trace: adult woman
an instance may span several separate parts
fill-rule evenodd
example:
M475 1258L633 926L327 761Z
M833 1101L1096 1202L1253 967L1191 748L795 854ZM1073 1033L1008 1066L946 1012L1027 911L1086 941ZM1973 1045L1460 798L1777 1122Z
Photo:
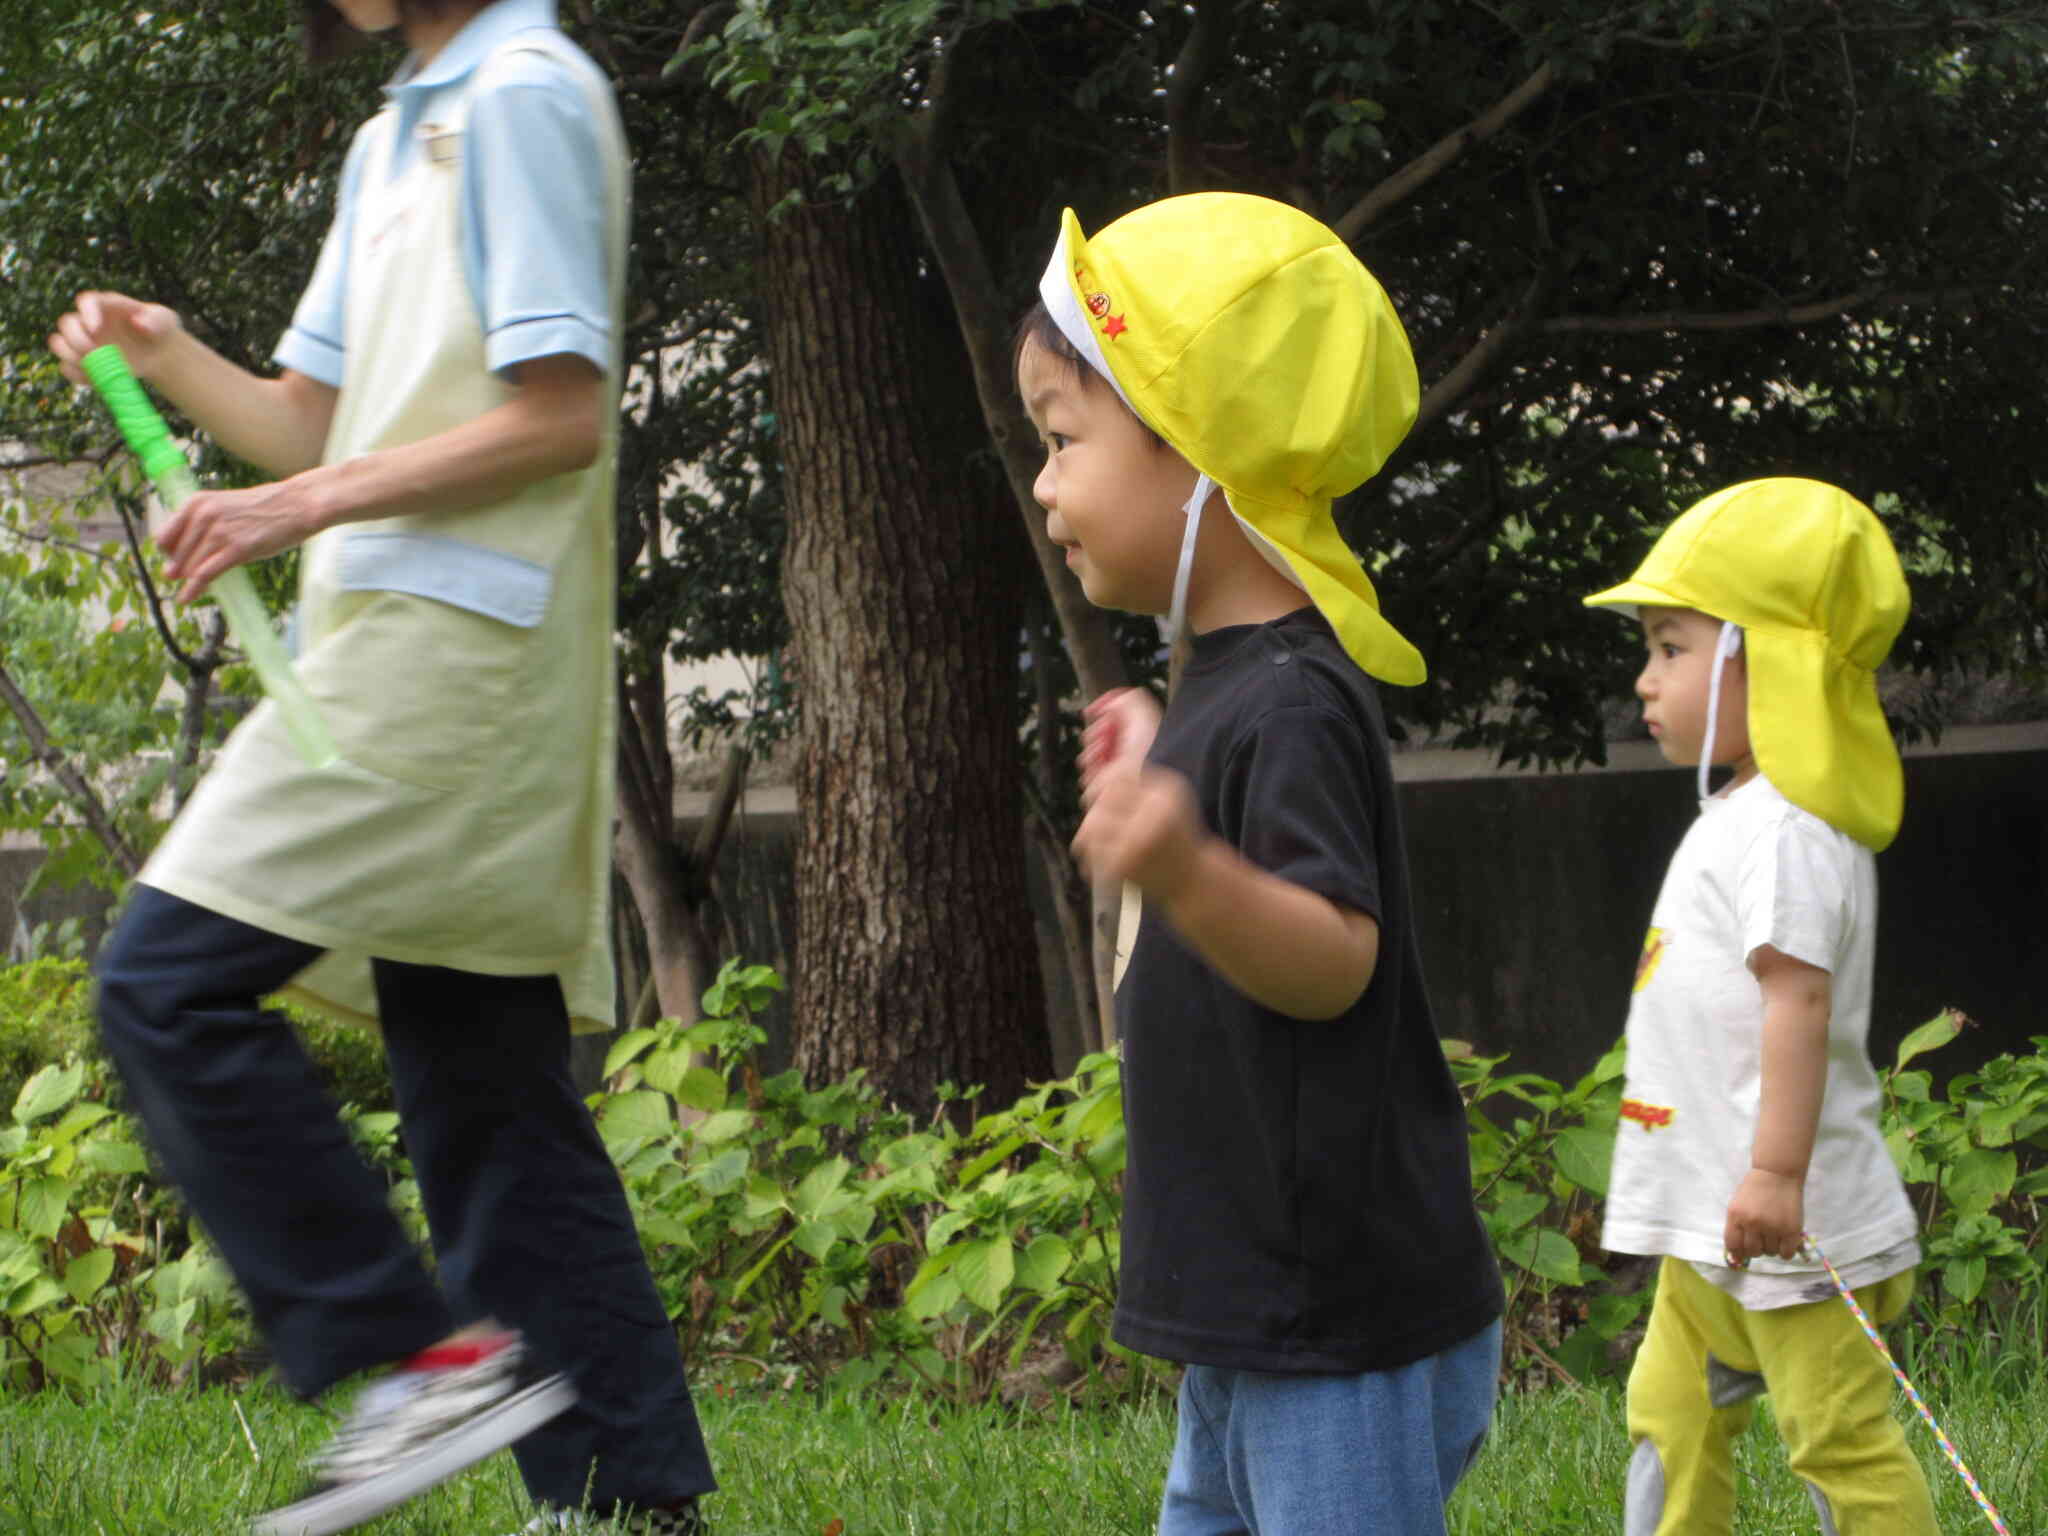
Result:
M514 1439L528 1488L541 1503L655 1530L696 1530L695 1497L714 1485L676 1350L612 1166L567 1073L570 1028L608 1026L612 991L606 923L612 756L612 476L628 162L608 86L556 27L553 0L331 0L356 32L399 31L411 53L349 153L334 225L269 379L238 369L183 330L169 310L115 294L84 293L50 341L68 371L93 345L119 343L139 372L219 441L277 478L253 489L196 495L157 535L188 600L228 567L303 544L298 671L341 748L337 763L304 764L265 704L237 730L150 862L100 965L102 1030L163 1160L235 1271L288 1382L310 1396L358 1370L395 1363L316 1463L324 1486L261 1529L306 1533L347 1528ZM397 1228L287 1027L257 1001L277 989L380 1024L439 1262L437 1287Z

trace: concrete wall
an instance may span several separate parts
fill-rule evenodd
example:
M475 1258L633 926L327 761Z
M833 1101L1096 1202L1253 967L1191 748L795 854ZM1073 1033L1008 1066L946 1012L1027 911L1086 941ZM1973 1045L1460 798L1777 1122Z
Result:
M1499 773L1480 753L1416 752L1397 757L1427 974L1441 1031L1552 1077L1569 1078L1587 1069L1622 1032L1636 958L1667 860L1694 815L1690 773L1669 768L1647 742L1617 745L1606 769L1557 774ZM1907 753L1907 816L1898 841L1880 858L1881 906L1872 1055L1888 1063L1900 1036L1945 1006L1958 1006L1981 1025L1928 1065L1955 1071L2048 1031L2035 975L2048 961L2048 725L1956 729L1941 746ZM736 825L719 872L743 954L786 970L796 931L789 863L795 804L788 789L751 794L745 823ZM1064 1006L1065 988L1038 869L1032 881L1055 1007Z
M1407 780L1403 793L1426 970L1441 1030L1552 1076L1576 1075L1598 1058L1624 1026L1634 967L1666 861L1694 815L1690 772L1648 767L1632 752L1612 771L1569 775ZM2048 738L2048 732L1969 733L1998 748L1908 755L1907 810L1899 839L1879 859L1881 897L1872 1052L1888 1063L1901 1036L1945 1006L1958 1006L1981 1025L1932 1063L1953 1071L2048 1032L2038 973L2048 958Z
M1649 743L1618 746L1608 769L1565 774L1500 774L1478 754L1418 752L1397 757L1427 974L1441 1031L1552 1077L1567 1078L1584 1071L1616 1039L1624 1022L1634 964L1666 861L1693 815L1689 773L1664 767ZM1952 1072L2048 1032L2038 973L2048 961L2048 725L1957 729L1938 749L1907 754L1907 815L1900 838L1879 860L1882 895L1872 1054L1887 1062L1900 1036L1944 1006L1957 1006L1981 1025L1931 1064ZM750 793L722 854L718 882L737 953L788 974L796 936L792 871L795 806L788 788ZM0 930L13 933L16 898L40 854L18 845L0 848ZM1064 980L1039 869L1032 878L1055 1007L1064 1005ZM100 910L90 893L50 892L30 902L29 921ZM769 1066L783 1065L786 1006L769 1015ZM686 825L700 808L701 795L680 806Z

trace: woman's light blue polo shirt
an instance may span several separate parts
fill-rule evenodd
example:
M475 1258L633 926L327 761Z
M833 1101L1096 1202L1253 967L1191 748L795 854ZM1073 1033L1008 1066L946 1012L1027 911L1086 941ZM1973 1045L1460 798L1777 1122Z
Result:
M583 92L559 64L537 53L511 54L495 80L471 103L461 172L462 246L468 285L485 332L487 362L495 373L534 358L567 353L587 357L601 372L609 366L611 343L604 243L603 173L599 142ZM384 89L398 115L399 164L369 168L359 137L344 164L336 212L316 268L273 361L339 389L343 376L345 306L350 293L347 254L363 176L400 173L425 149L419 129L432 122L435 99L448 87L466 79L497 46L520 31L557 25L555 0L494 0L420 70L409 64Z

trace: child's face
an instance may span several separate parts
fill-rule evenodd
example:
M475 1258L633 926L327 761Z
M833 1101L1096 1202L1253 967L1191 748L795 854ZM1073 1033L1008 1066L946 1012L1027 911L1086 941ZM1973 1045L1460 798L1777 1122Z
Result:
M1092 604L1154 615L1168 611L1185 518L1182 510L1197 474L1177 453L1159 443L1123 405L1107 382L1027 341L1018 358L1018 388L1048 456L1033 485L1034 496L1046 510L1048 538L1066 549L1066 558Z
M1680 765L1697 765L1704 749L1713 662L1722 629L1721 621L1696 610L1645 606L1638 612L1649 657L1634 686L1644 705L1644 719L1667 760ZM1724 661L1715 736L1709 760L1714 765L1737 763L1740 780L1749 758L1746 658L1740 652Z

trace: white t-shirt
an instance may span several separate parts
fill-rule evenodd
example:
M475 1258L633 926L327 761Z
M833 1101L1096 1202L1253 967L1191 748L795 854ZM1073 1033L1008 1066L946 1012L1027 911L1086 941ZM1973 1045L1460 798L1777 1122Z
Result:
M1724 1266L1725 1210L1749 1167L1760 1097L1762 994L1747 958L1763 945L1831 973L1831 1004L1827 1071L1821 1119L1804 1190L1805 1224L1851 1286L1867 1285L1918 1263L1915 1218L1879 1130L1880 1088L1866 1053L1878 898L1873 854L1853 839L1791 803L1760 776L1707 802L1671 860L1640 960L1628 1025L1624 1100L1602 1239L1608 1250L1683 1258L1746 1307L1761 1310L1825 1298L1833 1290L1817 1260L1759 1257L1741 1272Z

